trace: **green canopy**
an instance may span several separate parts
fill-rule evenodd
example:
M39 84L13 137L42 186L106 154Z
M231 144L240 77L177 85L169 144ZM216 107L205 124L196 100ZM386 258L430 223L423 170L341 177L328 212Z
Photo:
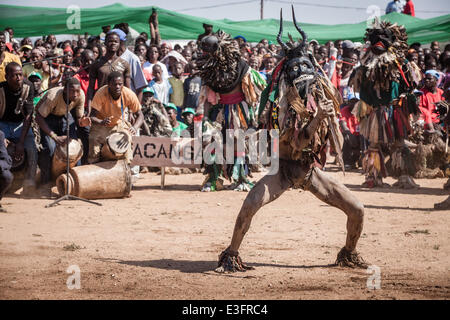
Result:
M67 25L77 21L70 18L76 16L75 12L65 8L53 8L0 5L0 29L11 27L15 30L15 37L38 36L53 34L100 34L102 25L112 25L122 22L126 22L134 29L139 32L148 32L148 18L153 7L128 7L117 3L112 5L93 9L80 9L80 29L69 29ZM241 35L251 42L257 42L264 38L275 42L279 27L279 20L271 19L248 21L213 20L186 15L155 7L158 11L161 37L168 40L195 39L203 32L202 22L214 25L214 30L221 29L233 36ZM391 13L380 18L384 20L388 20L405 26L408 34L408 42L428 43L432 41L450 41L450 14L430 19L421 19L397 13ZM322 44L329 40L346 39L354 41L362 41L367 27L366 21L355 24L326 25L299 23L308 35L308 39L315 39ZM288 32L296 38L298 34L291 21L285 21L283 39L288 40L287 36ZM297 18L301 20L301 16Z

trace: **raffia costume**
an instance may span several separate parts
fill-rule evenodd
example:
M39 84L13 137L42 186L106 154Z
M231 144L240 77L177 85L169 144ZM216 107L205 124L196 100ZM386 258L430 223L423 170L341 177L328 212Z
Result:
M230 246L219 255L218 267L214 270L219 273L226 272L244 271L252 268L243 263L237 251L245 234L249 229L252 218L261 207L274 200L291 187L301 188L311 192L319 199L345 212L348 216L346 244L338 254L336 262L339 266L366 267L367 265L356 251L356 244L362 231L364 208L358 199L341 183L335 179L326 175L321 169L325 161L325 148L328 138L336 149L342 150L343 138L339 130L337 113L341 100L339 93L324 74L319 73L320 67L308 49L307 36L296 23L294 12L292 7L294 24L302 37L302 41L285 43L281 40L282 30L282 17L280 17L280 29L277 39L283 49L284 57L273 71L272 80L262 94L258 117L260 124L268 129L276 129L279 133L279 171L271 175L267 175L257 182L244 201L236 221Z
M259 102L260 96L266 85L265 81L257 71L249 67L246 62L241 59L239 50L233 43L229 35L220 30L211 36L202 39L202 48L206 54L199 59L200 75L203 84L200 93L198 113L204 114L204 131L214 129L221 131L224 144L225 130L230 129L241 129L245 132L249 128L257 128L257 121L256 110ZM203 191L215 191L223 188L222 181L218 178L222 175L232 181L237 191L249 191L254 185L248 180L249 168L245 153L238 155L235 151L233 164L226 164L214 163L205 167L206 178L203 185ZM217 156L213 153L212 157Z
M369 147L366 151L363 160L363 170L366 176L365 187L383 186L382 178L387 176L384 157L382 151L382 146L391 146L392 152L391 156L393 169L400 175L410 176L413 168L409 165L413 163L412 153L405 144L404 141L412 132L410 121L410 115L419 113L416 98L412 92L421 78L420 71L414 63L406 60L405 55L407 48L407 35L404 27L384 21L380 23L375 20L375 27L367 29L365 41L370 42L364 55L361 59L361 66L356 69L350 80L350 85L354 87L355 92L360 92L360 100L353 110L353 112L360 123L360 134L370 141ZM411 178L409 184L414 184Z

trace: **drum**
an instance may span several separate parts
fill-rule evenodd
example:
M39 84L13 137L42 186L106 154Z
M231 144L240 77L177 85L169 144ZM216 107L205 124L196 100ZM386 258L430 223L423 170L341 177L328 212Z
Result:
M127 152L131 146L132 137L128 132L124 131L116 132L109 135L106 139L106 144L104 144L101 150L101 156L103 160L116 160L125 158Z
M97 199L120 198L128 196L131 191L131 171L125 160L118 160L114 161L109 161L75 167L70 170L69 181L67 181L67 175L61 174L56 181L57 188L60 195L65 195L66 191L67 183L69 184L69 194L86 199Z
M62 145L57 145L53 156L52 163L52 175L54 179L55 179L65 171L67 166L67 148L66 144ZM70 139L69 146L69 164L70 168L73 168L83 155L83 145L79 139Z

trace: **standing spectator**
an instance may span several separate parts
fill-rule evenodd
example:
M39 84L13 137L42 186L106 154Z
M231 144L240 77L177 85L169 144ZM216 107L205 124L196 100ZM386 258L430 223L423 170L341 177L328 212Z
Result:
M162 75L162 69L160 65L156 64L153 67L152 75L153 77L152 81L148 84L149 88L154 90L155 94L155 98L165 105L169 103L170 94L172 93L172 88L168 80L164 79Z
M86 97L88 92L89 84L89 72L91 67L95 60L94 55L92 51L88 49L82 52L81 61L81 67L78 73L74 76L80 83L81 89ZM77 135L81 139L83 146L83 156L81 160L81 164L87 164L87 160L89 149L89 138L90 126L81 126L77 123L76 125ZM84 107L86 107L84 111L86 115L88 114L87 99L86 99ZM96 91L98 88L97 83L95 83L94 90Z
M22 45L19 50L19 54L21 58L21 62L23 63L30 62L31 56L31 50L33 49L31 45Z
M183 108L191 108L196 110L198 106L201 86L202 84L201 77L199 77L198 72L197 66L195 61L191 61L188 66L189 70L189 77L185 80L183 85L184 91L184 97Z
M169 77L168 71L166 66L158 60L159 56L159 50L157 45L152 44L149 48L147 52L147 54L148 62L144 62L144 68L148 70L148 72L152 75L151 77L153 78L153 67L155 64L159 65L162 71L162 75L164 79L168 79Z
M103 56L90 67L89 80L89 85L87 97L88 117L91 110L91 103L95 93L95 84L97 81L98 89L107 84L107 79L109 74L114 71L117 71L123 73L125 86L129 88L131 86L130 71L129 63L122 58L118 56L118 52L120 45L120 36L116 33L113 32L106 35L105 42L107 50L106 55Z
M142 99L142 90L148 85L141 67L141 64L139 59L134 53L127 49L126 44L126 36L124 32L119 29L114 29L109 32L115 32L119 34L120 42L120 46L118 52L117 52L120 57L121 58L128 62L130 69L130 77L131 79L130 84L130 88L137 96L140 102Z
M402 8L401 4L399 0L394 0L390 2L389 2L386 8L385 13L388 14L392 12L402 13Z
M2 82L6 80L5 75L5 67L11 62L15 62L19 64L21 67L21 62L19 56L13 54L8 52L6 49L6 37L4 33L0 33L0 82Z
M172 88L172 92L170 95L170 102L174 104L178 107L180 112L183 105L184 99L184 88L183 86L184 80L182 76L184 72L184 66L182 63L178 62L173 65L172 72L172 77L169 78L169 82Z
M167 42L163 42L160 47L161 57L161 61L171 50L172 52L172 46Z
M203 23L204 33L199 35L197 41L199 44L203 38L207 36L212 35L213 31L213 25L205 23Z
M14 37L14 32L12 28L10 27L6 27L5 30L5 32L9 33L7 35L9 39L9 41L7 41L14 45L15 44L20 46L20 41L15 38Z
M415 17L415 12L414 5L412 1L413 0L406 0L406 3L403 9L403 14L411 15L411 16Z
M102 33L99 34L100 38L106 38L106 36L111 29L111 26L110 25L106 25L101 27L102 29Z
M41 88L43 90L47 90L50 85L50 67L47 61L41 61L44 57L43 51L37 48L36 48L31 51L31 64L28 64L23 67L23 73L25 77L28 77L31 73L35 72L40 73L42 77L42 81Z
M345 170L356 169L356 163L360 158L361 154L360 139L361 139L359 131L359 123L356 117L352 112L352 111L356 104L359 100L355 96L351 95L348 100L348 104L344 106L341 110L341 117L339 121L344 139L343 150L343 159L345 167Z
M147 56L147 46L144 44L137 44L135 47L134 53L138 56L141 55L145 57Z
M31 129L30 129L33 111L33 104L34 90L33 86L28 80L24 80L21 66L15 62L11 62L6 67L6 81L0 83L0 100L0 129L4 134L4 138L16 143L16 147L14 157L20 159L24 156L25 151L27 158L27 169L24 182L23 191L23 195L29 196L34 193L35 185L35 179L37 167L37 151L33 134Z
M58 43L57 44L57 40L55 36L56 35L49 35L46 40L45 42L49 44L50 45L50 49L54 49L56 48Z

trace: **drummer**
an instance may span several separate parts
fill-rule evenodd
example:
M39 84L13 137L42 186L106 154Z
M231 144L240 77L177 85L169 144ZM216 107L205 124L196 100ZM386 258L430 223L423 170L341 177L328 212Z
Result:
M95 163L100 161L101 155L101 148L106 142L107 137L114 132L122 132L126 129L133 137L142 124L144 118L141 109L141 105L135 93L130 89L124 86L124 77L122 73L114 71L108 75L107 84L99 89L96 93L92 102L92 108L90 116L92 123L89 139L89 150L88 163ZM131 163L132 157L131 142L126 155L127 163ZM131 112L136 120L132 126L127 120L127 113Z
M85 95L81 89L80 82L74 78L69 78L64 87L56 87L48 90L36 106L36 120L41 130L41 141L43 148L39 153L38 162L41 169L41 191L44 196L51 196L51 188L53 185L51 182L51 170L52 158L55 151L56 145L64 145L67 140L66 130L69 125L69 138L76 138L75 122L69 110L75 109L77 119L80 126L90 125L90 119L84 116L84 111ZM66 120L67 102L69 112Z

